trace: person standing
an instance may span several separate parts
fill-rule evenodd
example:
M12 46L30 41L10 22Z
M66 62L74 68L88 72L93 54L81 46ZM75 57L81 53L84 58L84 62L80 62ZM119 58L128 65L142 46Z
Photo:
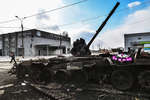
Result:
M12 61L14 61L16 65L15 56L13 52L11 52L10 55L11 59L10 63L12 63Z

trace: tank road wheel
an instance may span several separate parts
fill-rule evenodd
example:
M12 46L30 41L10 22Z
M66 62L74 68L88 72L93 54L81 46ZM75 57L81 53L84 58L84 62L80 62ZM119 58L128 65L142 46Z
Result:
M143 73L142 71L138 77L139 83L142 88L150 89L150 71L143 71Z
M63 83L67 81L68 80L68 76L66 71L64 70L65 71L61 70L59 71L57 71L55 75L55 78L57 82L59 82Z
M41 81L47 83L51 82L52 81L53 81L54 72L48 68L44 68L39 75L40 82Z
M73 71L71 74L71 81L79 84L82 83L80 84L87 82L88 80L88 76L86 72L84 71L79 70L77 71Z
M111 82L113 86L114 87L119 90L127 90L131 88L134 82L134 80L133 75L129 72L125 70L119 70L112 72L111 78Z

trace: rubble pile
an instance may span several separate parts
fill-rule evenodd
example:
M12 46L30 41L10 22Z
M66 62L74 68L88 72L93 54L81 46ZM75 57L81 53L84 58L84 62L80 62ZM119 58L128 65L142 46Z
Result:
M25 85L20 83L19 85L19 83L12 86L1 89L4 91L2 95L0 92L0 100L53 100L44 95L31 88L29 85Z

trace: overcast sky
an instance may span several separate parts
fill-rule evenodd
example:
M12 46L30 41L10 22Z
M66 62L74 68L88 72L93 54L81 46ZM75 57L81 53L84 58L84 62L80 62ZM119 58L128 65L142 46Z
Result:
M124 45L124 34L146 32L150 31L150 0L87 0L87 1L81 3L73 6L62 9L47 13L27 18L23 20L24 29L32 29L34 28L51 32L58 34L62 33L63 31L67 31L72 40L73 41L78 38L84 38L88 42L106 17L106 16L114 6L116 3L118 1L120 2L120 5L115 13L110 19L107 24L102 31L98 36L91 47L96 49L100 47L103 48L108 48L123 47ZM18 16L21 18L51 10L57 8L73 3L80 1L81 0L2 0L0 4L0 34L17 31L21 31L20 25L20 21L14 16ZM92 18L94 20L86 20ZM2 23L6 21L8 21L8 23ZM15 20L11 22L9 20ZM101 17L96 17L99 16Z

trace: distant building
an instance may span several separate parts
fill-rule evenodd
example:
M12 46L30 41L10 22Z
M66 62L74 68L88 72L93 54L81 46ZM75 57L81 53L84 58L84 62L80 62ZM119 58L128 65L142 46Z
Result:
M125 50L127 51L129 47L134 49L143 48L144 48L145 53L146 52L150 52L150 32L146 32L144 33L139 33L125 34L124 36L125 44L124 42L125 46Z
M70 52L71 41L69 37L67 35L65 36L55 34L39 30L35 29L32 29L30 30L23 31L23 35L24 47L23 49L22 42L22 33L21 31L17 32L9 33L5 34L1 34L0 37L0 55L3 56L7 56L11 53L9 52L14 52L16 56L22 56L24 50L24 56L45 56L59 54L61 53L66 54Z

